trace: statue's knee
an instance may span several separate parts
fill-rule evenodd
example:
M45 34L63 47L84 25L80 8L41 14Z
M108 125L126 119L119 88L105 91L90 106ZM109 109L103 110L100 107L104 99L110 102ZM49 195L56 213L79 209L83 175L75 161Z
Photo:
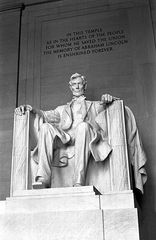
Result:
M52 125L48 123L43 123L40 129L40 133L43 135L47 135L46 136L50 134L51 136L55 136L56 134L56 130L55 126Z
M49 124L50 123L43 123L40 128L40 132L45 132L49 131L49 127L50 129Z
M89 127L89 124L87 122L83 122L81 123L77 126L77 130L80 130L85 132L88 131Z

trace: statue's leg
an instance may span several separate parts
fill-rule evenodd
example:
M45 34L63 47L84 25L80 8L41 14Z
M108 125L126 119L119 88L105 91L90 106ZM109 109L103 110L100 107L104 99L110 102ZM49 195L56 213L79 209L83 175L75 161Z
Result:
M61 142L59 138L56 138L58 130L55 127L48 123L44 123L41 127L39 134L38 147L38 168L36 177L36 181L40 181L44 183L46 186L50 186L51 178L51 166L53 159L53 152L56 147L60 147L57 145L61 144Z
M75 134L75 160L74 158L75 165L74 174L75 182L75 186L78 185L84 185L85 183L86 172L88 164L88 161L90 153L89 144L94 136L94 133L91 127L88 123L84 122L82 122L77 126Z

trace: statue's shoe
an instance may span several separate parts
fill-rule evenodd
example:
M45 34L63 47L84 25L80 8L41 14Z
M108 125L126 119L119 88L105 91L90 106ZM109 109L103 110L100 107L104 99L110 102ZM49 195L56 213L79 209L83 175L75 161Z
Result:
M75 183L73 187L82 187L83 185L79 183Z
M44 181L44 179L45 178L39 177L36 182L35 181L32 185L33 189L39 189L50 188L50 185Z

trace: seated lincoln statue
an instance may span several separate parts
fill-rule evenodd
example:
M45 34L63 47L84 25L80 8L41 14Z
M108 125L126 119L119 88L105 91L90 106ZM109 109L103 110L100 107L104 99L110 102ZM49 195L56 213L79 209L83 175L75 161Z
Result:
M68 152L73 150L74 158L74 168L72 177L73 186L82 186L86 185L86 175L91 155L95 162L104 162L112 154L113 148L110 142L108 142L106 125L105 114L107 107L120 99L107 94L101 95L101 101L88 101L84 96L87 85L86 78L79 73L75 73L70 77L69 86L73 95L72 101L66 104L67 105L59 106L53 110L45 111L39 110L27 105L22 105L15 110L16 115L23 115L29 109L32 114L36 114L41 117L43 121L39 129L36 147L34 151L37 152L37 160L35 160L36 167L34 187L39 186L46 188L51 187L52 170L52 166L57 167L66 167L71 158L69 157L65 160L61 157L57 160L55 160L54 152L60 151L62 149ZM141 184L146 182L146 174L144 166L146 159L139 137L137 135L137 129L135 126L135 121L131 112L127 107L125 111L126 128L128 140L129 154L130 160L134 168L134 173L138 188L142 189ZM134 138L136 139L134 144ZM135 155L135 159L131 159L134 157Z

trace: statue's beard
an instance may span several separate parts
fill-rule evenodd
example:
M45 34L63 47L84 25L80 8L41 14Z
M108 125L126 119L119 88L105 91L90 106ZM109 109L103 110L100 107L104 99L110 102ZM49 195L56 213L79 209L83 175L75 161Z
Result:
M84 90L82 90L77 92L75 91L73 92L73 96L78 97L82 96L83 94L84 96Z

